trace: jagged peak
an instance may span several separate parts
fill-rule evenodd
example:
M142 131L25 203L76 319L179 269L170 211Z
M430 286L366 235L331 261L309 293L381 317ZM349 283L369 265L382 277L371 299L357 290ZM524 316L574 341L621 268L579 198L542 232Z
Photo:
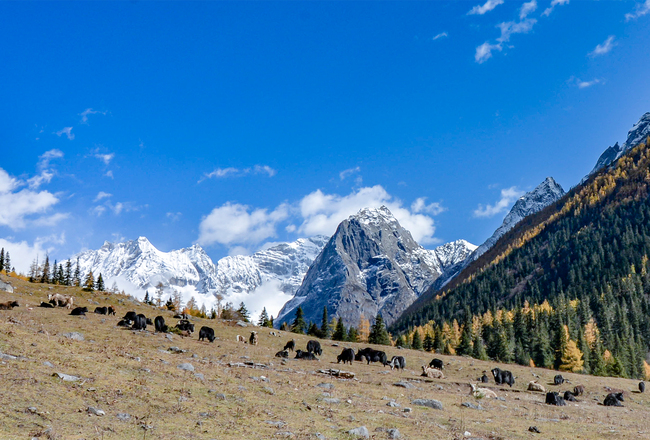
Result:
M451 249L459 247L461 247L469 249L470 251L474 251L478 246L471 243L466 240L462 239L457 239L459 240L452 241L439 246L434 249L436 250Z

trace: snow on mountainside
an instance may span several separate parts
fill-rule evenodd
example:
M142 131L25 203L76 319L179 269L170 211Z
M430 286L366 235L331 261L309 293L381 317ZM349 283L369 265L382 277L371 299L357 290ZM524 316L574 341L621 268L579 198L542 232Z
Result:
M306 321L320 322L324 306L327 306L330 315L342 318L346 326L358 326L361 314L370 319L380 312L389 325L423 292L428 288L444 269L467 257L476 247L462 240L439 247L435 251L426 250L414 241L409 231L403 228L386 207L376 209L365 209L343 221L308 271L301 286L291 300L283 308L275 322L279 325L284 321L292 322L297 306L302 307Z
M617 160L628 151L647 139L650 135L650 112L646 112L637 122L628 133L626 141L622 146L617 143L613 146L607 148L598 159L596 164L589 174L582 179L581 183L585 182L590 176L602 168L609 165Z
M565 193L562 187L551 177L547 177L544 181L533 190L527 193L520 198L506 216L501 226L481 245L477 248L464 260L455 265L449 266L436 281L434 287L436 290L442 288L466 267L486 252L505 234L524 218L541 210L552 203L560 199Z
M216 303L216 294L222 294L224 302L238 303L244 301L253 316L266 307L269 314L276 314L285 302L297 291L308 268L327 241L327 237L318 236L306 239L300 239L292 243L282 243L248 256L225 257L215 264L199 245L168 252L160 252L144 237L131 241L115 244L107 242L98 250L89 250L78 255L81 273L86 275L91 269L96 276L101 273L108 288L114 282L122 289L139 297L143 297L146 290L153 294L158 283L162 282L165 287L165 299L175 290L180 291L185 302L192 296L209 308Z

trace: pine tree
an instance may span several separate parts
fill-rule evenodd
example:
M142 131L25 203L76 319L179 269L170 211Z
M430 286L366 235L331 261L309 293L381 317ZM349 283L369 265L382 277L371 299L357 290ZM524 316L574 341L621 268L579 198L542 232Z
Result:
M478 333L474 336L473 345L472 357L482 360L487 360L488 358L483 341L480 335Z
M62 264L59 264L57 275L57 284L61 285L65 285L65 275L64 271L63 266Z
M243 301L239 304L239 309L236 311L244 322L250 322L250 318L249 313Z
M56 259L55 259L53 265L52 263L51 270L50 279L48 282L52 284L57 284L58 268L58 264Z
M383 319L380 313L378 313L375 319L375 322L372 327L368 340L368 342L372 344L385 345L390 345L390 338L384 324Z
M88 272L88 274L84 283L84 285L83 290L92 292L94 290L95 286L94 276L92 270Z
M273 328L274 326L274 318L272 314L270 318L267 326L270 328Z
M319 337L320 331L320 330L316 324L312 322L311 321L308 327L308 331L307 334L312 336Z
M415 350L422 350L423 347L421 337L419 332L420 331L416 329L413 334L411 347Z
M345 341L347 335L346 330L344 326L342 318L339 318L336 325L334 332L332 336L332 340L339 341Z
M327 306L324 306L322 320L320 330L320 337L325 339L329 338L330 334L330 330L329 326L328 315Z
M359 335L357 330L355 327L351 326L348 331L347 340L347 341L352 342L359 342Z
M306 328L306 323L303 316L303 311L301 307L297 307L296 312L295 319L291 326L291 332L300 334L304 334L305 326Z
M3 269L4 271L5 263L5 251L3 247L0 251L0 273Z
M66 263L65 269L64 280L64 284L67 286L71 286L73 278L72 277L72 265L69 259L68 259Z
M10 272L15 272L15 268L14 270L11 266L11 261L9 252L8 249L5 253L4 269L6 274L9 275Z
M398 347L406 347L406 344L405 339L403 335L399 335L395 341L395 346Z
M435 332L434 343L434 348L435 352L440 353L444 350L445 345L442 332L440 328Z
M95 288L96 288L97 291L103 292L105 289L104 282L102 276L102 274L100 273L97 279Z
M265 307L264 306L262 313L261 311L260 317L258 321L257 325L261 327L268 327L269 318Z
M465 323L461 336L460 342L456 350L458 356L467 355L471 355L473 349L472 344L472 340L471 327L469 323Z
M423 345L424 350L429 352L433 351L434 347L434 339L431 335L431 334L427 332L424 338Z
M43 283L49 283L50 281L50 271L49 256L50 255L46 254L46 259L41 272L41 277L40 282Z
M150 300L148 290L145 292L145 296L143 300L143 301L145 304L149 304Z
M75 269L74 274L73 285L76 286L80 286L81 284L81 274L80 270L79 257L77 257Z

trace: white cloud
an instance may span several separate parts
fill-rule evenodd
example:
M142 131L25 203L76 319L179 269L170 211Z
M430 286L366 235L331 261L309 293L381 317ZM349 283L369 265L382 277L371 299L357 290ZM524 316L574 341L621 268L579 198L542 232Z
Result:
M636 4L634 12L625 14L626 21L628 21L641 17L650 13L650 0L645 0L644 2Z
M98 205L90 209L89 211L92 215L96 215L98 217L102 216L106 212L110 210L114 215L118 216L122 213L132 212L139 211L144 208L148 207L148 205L144 205L140 206L136 205L131 202L117 202L113 203L108 200L111 195L109 194L99 192L101 193L97 196L98 198L100 194L103 195L100 199L96 198L95 201L98 201L103 199L107 199L103 204L104 205Z
M105 154L95 153L94 156L95 157L100 160L106 165L109 165L111 161L115 156L115 154L113 153Z
M522 20L525 19L528 15L536 10L538 5L536 0L531 0L531 1L524 3L520 9L519 17L521 21Z
M438 241L434 236L435 228L433 219L427 215L414 212L404 207L400 200L391 196L380 184L372 187L361 188L346 196L342 196L334 194L325 194L319 190L314 191L303 198L299 203L299 208L303 221L297 231L307 235L333 235L340 222L364 208L378 208L384 205L390 210L403 227L410 231L414 239L420 243L425 244L434 243Z
M61 221L70 217L70 213L55 213L55 214L48 216L41 217L31 222L31 225L36 226L44 226L49 227L54 226Z
M570 0L552 0L550 7L545 10L542 14L544 16L549 16L553 11L555 7L555 6L568 4Z
M61 158L65 155L63 152L57 149L54 149L47 151L40 156L39 157L39 161L37 165L39 169L45 169L49 167L50 161L54 159Z
M361 170L359 166L356 167L344 170L339 173L339 176L341 181L346 179L349 176L355 173L357 173Z
M199 234L198 243L204 246L219 244L228 246L245 244L252 245L258 244L267 239L276 236L276 225L287 218L289 214L289 207L284 204L270 212L266 209L253 209L244 205L229 202L221 206L213 209L211 213L203 218L199 226Z
M173 222L175 222L179 221L182 216L182 213L180 212L167 212L166 215L167 219L168 218Z
M27 180L27 183L30 189L38 189L42 184L50 182L54 175L54 171L49 168L51 160L63 157L64 153L57 149L53 149L45 152L43 155L39 156L39 161L37 164L40 174L33 177Z
M432 203L427 205L426 202L426 197L420 197L413 202L411 206L411 211L414 213L419 213L424 212L435 216L447 210L447 209L437 202Z
M604 81L600 79L594 79L590 81L584 81L577 78L572 77L569 81L575 84L577 87L581 89L588 88L597 84L601 84L605 82Z
M524 192L519 190L514 186L509 188L501 190L501 198L493 205L488 204L485 208L482 204L479 204L477 209L473 213L475 217L491 217L505 210L516 200L524 194Z
M95 114L99 114L106 115L108 111L103 111L93 110L92 108L88 108L78 115L82 117L80 122L83 124L87 124L88 120L88 115Z
M449 36L448 35L447 32L443 32L438 34L432 38L433 41L437 40L441 38L445 38Z
M65 234L61 234L44 237L39 237L35 239L34 243L30 245L27 241L23 241L15 242L5 238L0 238L0 247L4 248L6 252L9 252L11 264L19 273L28 274L30 266L34 260L38 258L40 262L44 261L45 253L51 253L56 249L51 246L45 246L46 243L51 243L61 245L65 243Z
M197 182L200 183L207 179L216 178L239 177L251 174L257 175L258 174L265 174L272 178L277 172L276 170L267 165L255 165L255 166L242 169L233 167L221 168L217 168L210 173L205 173L203 177Z
M101 191L97 194L97 195L93 201L93 202L97 202L103 199L112 197L112 194Z
M99 217L102 215L106 212L107 208L104 206L98 205L100 206L96 206L90 209L90 213L98 217Z
M497 26L501 31L501 36L497 39L500 43L509 42L511 35L520 33L524 34L530 32L537 21L538 20L532 19L526 19L519 22L510 21L512 22L504 22L497 25Z
M26 217L37 214L41 214L45 212L59 201L57 197L48 191L42 191L38 192L26 189L14 192L22 183L10 176L4 169L0 168L0 208L0 225L4 225L14 229L24 228L26 224Z
M64 127L63 129L55 133L59 137L65 134L69 140L73 140L75 137L75 135L71 132L73 128L74 127Z
M492 57L492 51L496 50L501 52L502 48L502 44L498 44L492 45L487 41L476 48L475 59L477 63L481 64L486 61Z
M597 45L593 51L587 55L593 58L597 56L606 54L611 51L614 46L616 46L616 43L614 43L615 36L611 35L601 44Z
M113 171L111 170L109 170L103 175L112 179L114 178Z
M477 5L472 8L466 15L482 15L494 9L499 5L503 4L505 0L487 0L485 4L481 5Z

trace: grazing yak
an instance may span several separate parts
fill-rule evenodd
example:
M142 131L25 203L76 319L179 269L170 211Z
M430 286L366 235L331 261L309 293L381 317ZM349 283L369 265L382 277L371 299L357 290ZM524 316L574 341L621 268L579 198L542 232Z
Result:
M639 383L638 388L640 393L644 393L645 389L645 384L643 381Z
M199 341L202 341L207 338L210 343L211 341L211 343L215 340L214 331L212 328L206 326L202 326L199 332Z
M565 382L569 382L567 380L562 377L564 376L557 374L554 378L554 385L561 385Z
M290 351L294 351L295 349L295 345L296 343L294 339L292 339L286 343L283 349L284 350Z
M353 363L354 357L355 354L353 349L351 348L344 348L341 353L341 354L337 356L337 363L340 363L342 360L344 364L348 361L351 365Z
M497 394L492 390L487 388L482 388L472 383L470 383L471 390L471 394L476 398L497 398Z
M258 334L256 331L252 331L250 336L249 339L249 344L252 345L258 345Z
M48 294L48 302L49 302L60 307L66 307L71 310L74 301L74 297L70 296L67 296L59 294Z
M303 350L296 350L296 354L295 359L312 360L318 360L314 354L314 353L302 351Z
M19 303L16 301L7 301L9 302L0 303L0 310L11 310L15 307L19 307Z
M318 356L322 355L322 351L321 346L319 342L314 340L309 340L306 347L308 353L313 353Z
M442 371L441 370L423 365L422 368L423 372L421 376L430 378L439 379L444 379L444 375Z
M565 391L563 396L565 401L569 401L576 402L575 395L570 391Z
M179 330L183 331L187 331L191 333L193 333L195 329L193 324L188 321L190 320L182 319L181 319L176 326Z
M574 387L573 393L575 396L579 396L583 395L585 391L585 387L582 385L578 385Z
M484 383L489 383L489 379L485 372L484 372L481 378L477 379L481 382Z
M607 406L616 406L620 407L624 406L620 403L624 401L623 395L622 391L617 393L611 393L607 395L604 401L604 405Z
M131 311L127 312L123 318L122 318L123 320L134 321L137 315L135 311Z
M97 307L94 309L94 313L98 314L107 315L108 313L108 308L106 307Z
M444 364L442 360L435 358L429 363L429 367L434 368L441 370L445 369L444 368Z
M566 406L566 402L562 396L560 396L558 392L548 392L546 395L545 403L549 405L562 406Z
M503 384L508 384L511 388L515 383L514 377L510 371L506 370L502 370L498 368L491 369L491 371L495 380L495 383L500 385Z
M75 307L70 313L70 315L79 316L85 316L85 313L88 312L88 308L86 307Z
M189 320L190 318L191 317L187 314L183 313L181 314L177 314L172 317L175 319Z
M108 315L116 315L116 311L112 306L108 306Z
M134 330L146 330L147 322L146 316L142 314L138 314L133 321L133 324L131 328Z
M154 320L155 331L157 332L161 332L165 333L168 331L168 327L165 323L164 318L161 316L157 316Z
M406 362L404 357L402 356L393 356L391 360L388 364L391 368L392 371L395 367L396 368L403 370L406 366Z
M130 327L132 323L132 321L124 319L123 319L118 322L117 326L124 327Z
M278 352L275 354L275 357L282 358L287 358L289 357L289 353L287 350L283 350Z
M534 391L539 392L546 393L546 391L544 387L535 380L536 381L530 381L528 385L528 391Z
M240 335L236 335L236 341L239 342L246 343L246 338L244 336Z
M387 357L385 353L386 352L375 350L369 347L362 349L358 350L355 356L355 360L360 361L366 360L368 364L371 362L381 362L385 367L388 363Z
M47 308L53 308L56 307L52 304L48 302L41 302L40 306L38 307Z

